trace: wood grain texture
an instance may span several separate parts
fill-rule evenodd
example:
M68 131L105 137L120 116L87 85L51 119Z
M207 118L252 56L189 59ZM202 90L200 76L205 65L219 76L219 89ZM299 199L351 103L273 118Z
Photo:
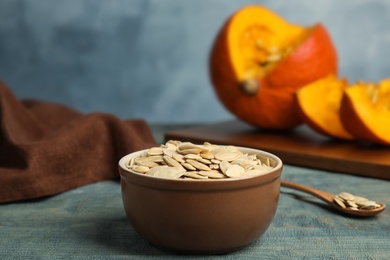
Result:
M217 144L228 144L249 147L264 150L272 153L281 158L284 163L294 165L317 169L370 177L390 180L390 148L356 141L341 141L328 138L313 131L306 126L301 126L293 130L285 132L279 132L263 130L239 121L228 121L191 128L179 129L166 132L164 136L166 141L172 139L200 143L206 141Z

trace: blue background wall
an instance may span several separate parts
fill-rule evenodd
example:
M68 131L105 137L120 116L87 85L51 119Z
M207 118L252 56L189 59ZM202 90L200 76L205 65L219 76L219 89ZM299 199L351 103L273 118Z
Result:
M212 122L233 118L218 101L210 85L207 66L209 49L218 30L229 15L242 6L253 3L261 4L270 8L292 22L304 25L310 25L320 21L327 27L338 50L341 76L347 76L352 82L359 79L375 81L390 76L390 1L382 0L305 0L271 1L180 0L0 0L0 80L4 81L18 97L43 99L68 105L86 113L98 111L112 113L122 118L144 118L150 122Z

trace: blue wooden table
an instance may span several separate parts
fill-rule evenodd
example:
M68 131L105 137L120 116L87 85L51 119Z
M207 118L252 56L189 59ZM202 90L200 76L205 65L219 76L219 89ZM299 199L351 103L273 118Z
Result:
M103 181L74 189L52 197L28 202L21 202L0 205L0 259L176 259L183 259L183 256L155 248L139 237L126 218L121 199L120 185L118 181ZM388 208L379 216L371 218L358 218L339 214L314 197L297 191L282 188L278 208L273 223L262 237L244 249L224 255L202 256L201 259L390 259L390 212ZM335 193L346 191L385 203L390 207L390 185L389 181L285 165L281 178ZM163 133L170 127L166 126L153 126L153 131L157 140L162 143ZM186 256L186 258L200 258L196 256Z

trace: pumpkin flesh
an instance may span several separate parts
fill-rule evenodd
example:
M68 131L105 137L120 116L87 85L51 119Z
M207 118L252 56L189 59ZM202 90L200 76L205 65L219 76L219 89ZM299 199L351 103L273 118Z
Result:
M342 123L346 130L358 139L389 145L390 143L390 79L385 79L378 84L366 83L358 83L348 88L342 98L340 109L340 114Z
M342 126L339 109L343 93L347 86L347 81L344 79L339 79L333 75L328 76L313 82L308 85L301 88L295 94L297 106L298 114L307 125L319 133L338 139L345 139L350 140L355 138Z

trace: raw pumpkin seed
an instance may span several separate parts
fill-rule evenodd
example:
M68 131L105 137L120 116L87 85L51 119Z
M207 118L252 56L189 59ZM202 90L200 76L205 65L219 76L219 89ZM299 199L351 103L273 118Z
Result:
M154 176L157 177L163 178L174 179L180 178L185 172L184 168L183 170L175 167L167 167L165 168L160 170L155 173Z
M150 169L149 167L145 166L136 165L132 165L130 169L132 169L132 170L137 172L144 173L148 172Z
M239 177L245 174L245 169L239 165L235 164L233 165L232 165L227 169L225 173L228 177L232 178Z
M243 154L237 147L216 145L206 142L202 145L198 145L188 142L182 142L174 140L170 140L158 147L153 147L149 149L139 157L131 159L126 165L127 168L138 173L162 178L177 179L189 179L198 180L211 179L234 178L262 175L272 170L270 159L266 158L261 161L255 154Z
M161 147L152 147L154 148L149 149L147 153L152 156L153 155L162 155L163 153L163 148Z
M349 208L347 209L357 210L361 209L366 210L372 209L380 207L380 205L374 201L369 200L366 198L358 196L356 196L350 193L346 192L341 192L340 194L336 195L333 199L336 204L343 208Z

